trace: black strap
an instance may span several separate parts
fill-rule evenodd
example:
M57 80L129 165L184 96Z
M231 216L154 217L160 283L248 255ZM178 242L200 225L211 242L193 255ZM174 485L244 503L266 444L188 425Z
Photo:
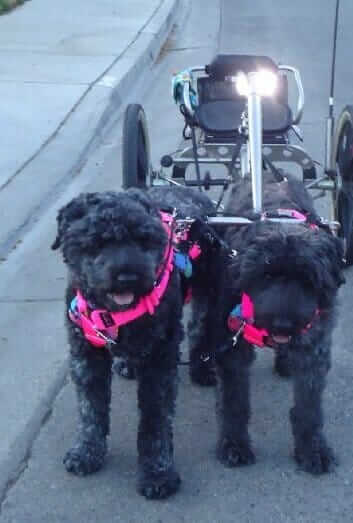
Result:
M264 157L263 156L263 161L265 165L267 165L270 169L275 178L278 182L282 182L285 181L285 177L273 164L268 158Z
M229 174L232 174L233 169L236 161L240 153L240 152L242 145L246 143L246 139L243 135L239 135L239 137L235 145L231 161L229 165Z

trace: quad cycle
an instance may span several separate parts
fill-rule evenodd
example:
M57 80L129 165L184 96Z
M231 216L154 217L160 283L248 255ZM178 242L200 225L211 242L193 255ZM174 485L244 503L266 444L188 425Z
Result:
M209 225L248 224L252 220L239 216L224 216L222 201L228 189L238 177L251 176L253 207L255 213L263 213L262 200L263 170L270 170L277 176L281 176L283 164L289 173L294 166L307 189L315 191L314 199L330 195L330 215L321 221L344 240L346 265L353 265L353 105L346 105L334 125L333 108L334 76L339 0L337 0L336 10L329 113L326 123L326 140L325 157L322 163L314 160L303 147L299 126L304 110L304 91L299 70L291 66L276 64L270 57L250 55L217 55L209 65L189 68L175 75L172 82L172 94L184 119L183 137L186 144L173 152L162 156L160 168L156 169L151 165L151 151L145 112L140 104L130 104L125 111L123 129L123 187L147 187L163 184L183 185L208 191L218 189L218 196L215 201L216 213L208 218ZM222 176L215 176L204 170L206 166L222 166ZM295 86L295 105L289 103L289 86ZM280 216L269 220L292 222L293 216Z

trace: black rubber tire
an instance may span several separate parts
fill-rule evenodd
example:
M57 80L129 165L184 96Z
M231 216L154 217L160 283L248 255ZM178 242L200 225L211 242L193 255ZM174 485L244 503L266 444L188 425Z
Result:
M122 142L122 185L125 190L132 187L146 188L150 181L151 166L150 159L150 148L147 124L145 113L143 107L139 104L129 104L126 109L124 116Z
M344 239L345 245L345 257L347 265L353 265L353 105L348 105L343 110L338 118L334 137L333 148L333 163L336 167L338 179L337 188L333 195L335 208L334 211L335 217L341 224L339 235Z

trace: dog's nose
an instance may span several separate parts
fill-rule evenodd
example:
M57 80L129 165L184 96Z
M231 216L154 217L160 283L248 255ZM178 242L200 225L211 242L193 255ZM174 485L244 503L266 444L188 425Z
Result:
M131 282L136 282L138 278L138 277L136 274L132 273L119 273L117 277L117 281L122 283Z

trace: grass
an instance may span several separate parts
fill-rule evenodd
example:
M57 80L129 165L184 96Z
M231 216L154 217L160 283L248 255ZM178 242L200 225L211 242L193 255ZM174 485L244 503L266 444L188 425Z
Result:
M3 14L8 11L19 5L24 3L25 0L0 0L0 14Z

